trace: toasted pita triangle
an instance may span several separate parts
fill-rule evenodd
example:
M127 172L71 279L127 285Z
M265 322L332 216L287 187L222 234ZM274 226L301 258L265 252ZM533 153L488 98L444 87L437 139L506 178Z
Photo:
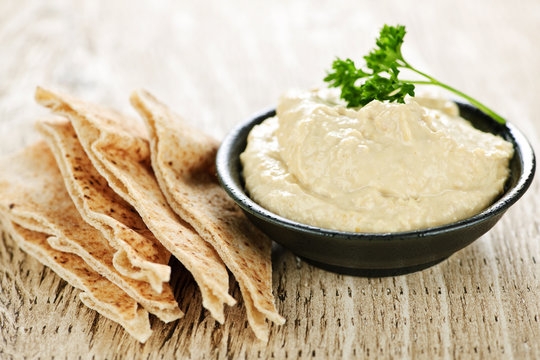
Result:
M128 333L140 342L144 343L151 336L151 331L147 312L139 307L137 303L122 290L88 266L81 258L73 254L61 252L52 248L47 241L47 234L31 231L16 224L4 216L2 223L3 227L23 250L51 269L71 285L83 291L79 295L82 302L87 306L124 327Z
M44 142L40 142L16 154L0 160L0 210L8 215L9 219L28 229L49 235L49 245L57 250L73 253L79 256L98 272L123 290L147 310L167 322L180 318L183 314L178 307L170 287L166 286L161 294L156 293L148 283L127 278L116 271L113 265L113 255L115 251L101 233L82 219L66 191L63 179L50 150Z
M170 254L154 237L135 210L120 197L108 186L106 181L95 169L83 149L70 122L64 119L49 119L36 122L36 127L44 137L52 151L63 176L66 187L74 203L84 220L99 230L116 251L113 258L113 265L123 275L133 279L148 282L159 294L162 290L163 282L169 282L171 269L167 264L169 260Z
M146 91L137 91L132 94L131 103L144 119L150 134L152 165L161 188L173 210L183 219L192 225L197 232L214 247L226 265L235 276L240 286L247 310L248 320L258 339L267 340L268 331L265 325L265 318L282 325L284 320L275 309L272 289L271 241L250 223L243 213L221 188L215 176L215 158L219 143L196 129L190 127L180 118Z
M96 169L107 181L110 187L136 209L148 227L159 241L191 272L201 291L203 300L203 306L208 309L214 318L221 323L224 321L223 302L231 306L236 302L228 293L228 273L223 263L213 248L196 233L191 226L179 218L170 208L161 192L150 165L149 145L144 130L136 120L93 104L87 103L67 95L36 88L36 100L56 113L69 118L85 151Z

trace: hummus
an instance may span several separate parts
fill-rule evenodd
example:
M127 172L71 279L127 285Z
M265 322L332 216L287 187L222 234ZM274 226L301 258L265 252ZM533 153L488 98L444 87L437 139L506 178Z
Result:
M254 127L249 135L246 150L240 155L247 190L251 198L265 208L281 216L301 223L335 230L372 233L406 231L431 227L450 223L472 216L490 205L502 191L509 172L508 164L513 154L513 145L499 137L475 129L464 119L459 117L457 105L447 100L430 98L411 98L406 104L388 103L374 101L359 109L348 108L338 100L338 93L325 89L309 91L291 91L282 97L277 108L277 115Z

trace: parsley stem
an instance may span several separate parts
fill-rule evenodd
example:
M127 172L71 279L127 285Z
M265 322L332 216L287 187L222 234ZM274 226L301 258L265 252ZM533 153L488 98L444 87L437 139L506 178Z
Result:
M408 64L405 60L401 59L404 63L404 67L413 71L423 76L430 81L406 81L409 83L416 84L433 85L437 85L448 90L469 101L473 105L475 106L486 114L490 116L494 119L501 124L505 124L506 120L501 116L477 100L458 90L448 85L443 83L428 75L414 68Z

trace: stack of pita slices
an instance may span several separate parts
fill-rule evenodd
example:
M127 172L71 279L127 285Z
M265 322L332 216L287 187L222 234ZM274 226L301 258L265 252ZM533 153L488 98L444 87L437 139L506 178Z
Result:
M215 157L218 146L216 141L188 125L168 108L145 91L133 92L131 102L143 120L146 129L138 120L61 93L37 88L36 101L51 110L54 115L38 121L36 127L43 137L41 141L16 154L0 159L0 216L4 228L24 250L50 268L73 286L81 289L80 298L84 304L123 326L129 334L144 343L151 334L148 312L167 323L183 317L169 284L171 269L168 264L171 255L177 258L193 276L201 291L203 305L218 322L224 323L224 305L232 306L237 302L229 293L228 268L238 281L246 308L248 321L257 338L267 341L269 321L282 325L285 321L276 310L272 293L271 241L248 221L241 211L219 186L215 176Z

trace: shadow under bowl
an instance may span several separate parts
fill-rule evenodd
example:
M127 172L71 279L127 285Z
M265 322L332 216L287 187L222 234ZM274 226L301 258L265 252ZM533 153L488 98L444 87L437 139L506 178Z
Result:
M535 157L531 146L523 134L513 125L509 123L502 125L471 105L458 103L462 117L470 121L478 129L498 135L514 144L514 155L510 162L510 176L505 185L504 193L490 206L481 212L464 220L441 226L411 231L387 233L360 233L339 231L321 228L300 223L287 219L267 210L252 200L245 191L239 155L245 150L247 137L252 128L266 119L275 115L275 110L266 111L254 117L231 131L224 140L218 152L216 162L218 178L221 184L230 197L237 203L251 221L272 239L314 265L323 269L344 274L364 276L391 276L417 271L438 263L476 240L493 227L509 207L515 203L526 191L533 180L535 169Z

